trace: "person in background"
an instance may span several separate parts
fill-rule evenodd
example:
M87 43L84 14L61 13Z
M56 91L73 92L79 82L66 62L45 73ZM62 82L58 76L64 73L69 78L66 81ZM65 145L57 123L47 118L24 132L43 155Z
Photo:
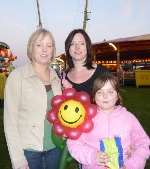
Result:
M98 65L93 62L92 49L91 40L87 33L82 29L75 29L71 31L66 39L65 43L66 61L68 67L64 76L63 77L62 83L65 88L69 87L73 87L78 91L84 91L88 93L91 97L93 82L99 74L103 74L104 72L108 72L108 70L100 65Z
M55 42L53 37L51 33L46 29L42 28L37 30L33 33L29 39L27 49L27 54L30 60L30 62L23 66L14 70L9 76L7 80L5 88L4 109L4 127L6 139L10 156L12 163L13 169L57 169L58 167L59 161L61 154L60 150L53 144L51 137L51 126L47 120L46 116L47 112L50 108L50 103L51 99L54 95L61 94L61 83L56 73L50 66L55 56Z
M93 97L95 102L97 106L97 114L93 121L94 123L94 127L92 131L88 133L83 133L79 139L75 140L68 139L67 144L69 151L74 158L81 163L84 169L144 169L146 161L150 155L150 150L149 148L150 144L150 140L137 118L130 112L126 108L121 105L121 97L119 91L119 84L116 77L111 74L106 73L100 76L98 76L94 83L93 90Z

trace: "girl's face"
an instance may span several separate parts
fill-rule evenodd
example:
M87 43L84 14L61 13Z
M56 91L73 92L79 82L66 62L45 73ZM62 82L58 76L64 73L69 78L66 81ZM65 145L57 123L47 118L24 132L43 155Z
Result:
M103 87L96 92L95 97L95 101L99 108L100 109L105 112L111 112L115 107L115 105L118 99L118 96L116 91L113 87L110 81L107 81Z
M84 37L81 33L76 33L73 38L72 41L72 43L71 43L69 51L71 56L72 56L72 60L75 61L84 61L86 58L87 52L86 43Z
M33 63L44 64L49 64L53 54L53 49L54 51L53 47L52 40L48 35L44 37L40 36L39 36L34 44L33 49L32 57L32 61Z

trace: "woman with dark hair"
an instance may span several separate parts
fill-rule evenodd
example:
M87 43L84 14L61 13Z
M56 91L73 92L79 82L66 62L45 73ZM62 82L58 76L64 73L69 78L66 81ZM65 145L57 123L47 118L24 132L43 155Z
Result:
M92 49L91 40L87 33L82 29L73 29L75 30L71 31L66 39L65 44L66 60L67 68L65 76L65 78L63 78L62 83L65 88L68 87L73 87L78 91L86 91L91 96L93 81L96 79L97 75L101 74L105 72L108 72L108 70L101 66L94 63L93 62Z

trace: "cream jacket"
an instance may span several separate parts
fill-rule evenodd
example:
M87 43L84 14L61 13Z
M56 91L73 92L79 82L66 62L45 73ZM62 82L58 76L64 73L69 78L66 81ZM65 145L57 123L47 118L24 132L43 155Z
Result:
M25 66L15 69L9 76L7 80L5 88L4 105L4 127L6 139L12 164L14 169L21 167L26 161L23 149L33 149L41 151L43 150L44 121L47 107L47 96L45 87L36 75L31 64L26 64ZM50 79L52 90L54 95L61 94L61 86L60 81L55 71L50 68Z

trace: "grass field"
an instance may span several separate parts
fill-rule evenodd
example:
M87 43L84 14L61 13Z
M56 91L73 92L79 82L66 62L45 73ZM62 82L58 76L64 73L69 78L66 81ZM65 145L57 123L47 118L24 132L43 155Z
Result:
M150 100L149 102L150 96L150 88L140 88L128 87L126 88L122 88L121 91L123 97L124 103L124 104L128 109L130 111L134 113L141 123L148 134L150 137ZM11 169L10 161L6 144L4 135L3 126L3 111L1 107L0 112L0 151L1 155L0 162L0 169ZM150 169L150 162L147 162L145 169ZM74 169L74 168L72 163L72 167L69 169Z

